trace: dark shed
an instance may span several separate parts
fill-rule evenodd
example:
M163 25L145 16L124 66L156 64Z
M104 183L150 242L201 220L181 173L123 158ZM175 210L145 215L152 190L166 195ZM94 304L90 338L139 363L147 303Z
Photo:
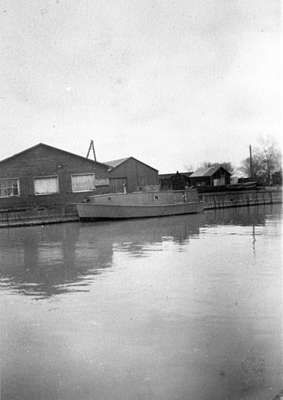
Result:
M108 170L110 181L110 185L111 191L116 192L123 191L125 186L128 192L132 192L137 190L141 190L144 186L158 185L158 170L140 161L133 157L129 157L121 159L115 160L105 162L104 164L108 165L109 169Z
M186 186L190 186L190 176L193 172L181 172L181 173L177 171L176 173L166 174L160 174L159 177L159 182L161 190L184 190Z
M57 207L69 205L76 202L82 201L86 196L97 193L109 191L109 185L108 166L85 158L81 156L41 143L5 159L0 162L0 209L7 209L25 207Z
M200 168L190 175L190 179L191 185L196 186L222 186L230 184L230 180L231 174L226 169L219 165L215 166L214 166L206 168L207 167Z

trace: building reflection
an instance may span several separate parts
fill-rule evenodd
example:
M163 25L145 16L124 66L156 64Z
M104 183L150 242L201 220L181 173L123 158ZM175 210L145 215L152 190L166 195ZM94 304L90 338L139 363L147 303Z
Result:
M114 222L74 223L24 228L0 229L0 286L3 290L14 291L39 298L44 298L72 291L89 291L89 286L97 276L112 266L114 252L124 252L133 257L139 257L146 256L153 251L162 251L162 243L168 241L174 244L177 251L187 246L192 238L198 238L200 234L200 228L216 225L236 225L251 226L251 233L253 237L253 245L255 245L255 226L264 225L266 217L271 211L270 207L261 207L239 208L207 211L202 214Z
M0 285L3 290L16 291L22 294L43 298L72 291L86 291L96 275L100 274L106 269L112 266L113 252L118 251L124 251L134 256L144 256L151 246L160 244L165 240L169 240L181 246L188 242L191 237L199 234L200 225L204 223L203 216L190 215L167 218L148 219L136 221L107 222L83 224L78 223L8 229L0 230Z
M0 276L2 288L16 291L26 295L30 295L38 297L46 297L71 291L84 291L88 285L89 275L94 276L100 273L104 268L108 268L112 263L112 248L111 243L103 241L96 242L93 246L92 242L80 243L79 238L80 226L76 224L61 224L42 227L19 228L0 231L1 245L1 255Z

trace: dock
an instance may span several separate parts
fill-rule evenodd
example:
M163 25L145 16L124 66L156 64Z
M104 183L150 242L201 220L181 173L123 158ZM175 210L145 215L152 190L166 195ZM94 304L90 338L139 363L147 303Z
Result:
M11 227L24 226L39 225L79 221L79 219L75 205L66 205L68 206L50 207L34 207L7 209L0 209L0 227ZM204 204L204 210L249 206L268 205L282 203L282 191L281 187L267 187L250 190L213 192L211 193L200 193L200 199Z

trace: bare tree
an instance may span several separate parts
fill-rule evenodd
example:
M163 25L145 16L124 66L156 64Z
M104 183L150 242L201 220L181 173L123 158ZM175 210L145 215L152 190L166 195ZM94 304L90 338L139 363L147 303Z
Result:
M251 177L255 179L261 184L270 185L272 181L272 174L277 171L281 169L282 154L279 146L273 138L268 137L260 139L259 144L253 148L252 163L252 172L250 166L250 159L249 157L243 160L241 170L246 174Z

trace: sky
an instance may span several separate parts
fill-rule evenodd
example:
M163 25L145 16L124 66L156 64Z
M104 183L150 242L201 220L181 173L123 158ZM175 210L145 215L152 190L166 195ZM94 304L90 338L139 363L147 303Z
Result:
M217 162L231 161L236 167L249 154L248 144L255 145L261 136L271 136L279 141L279 56L280 0L60 0L0 0L0 160L41 142L81 155L86 156L90 140L94 141L97 158L100 162L132 156L158 169L162 173L195 169L204 161Z

